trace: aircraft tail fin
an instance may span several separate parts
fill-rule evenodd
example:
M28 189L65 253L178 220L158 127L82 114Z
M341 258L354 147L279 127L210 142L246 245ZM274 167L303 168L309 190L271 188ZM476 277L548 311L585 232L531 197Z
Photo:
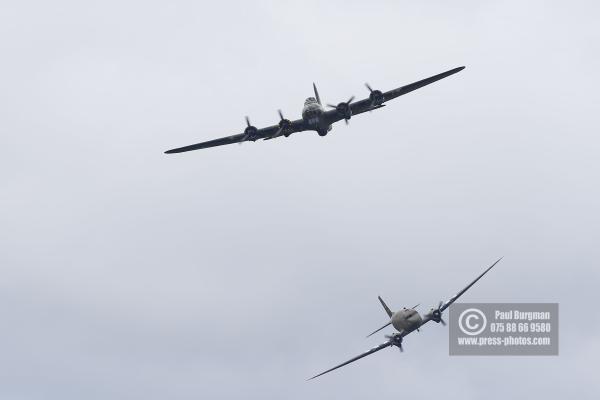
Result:
M321 104L322 104L321 101L317 88L314 82L313 81L313 86L315 97L318 103Z
M390 318L392 317L393 313L380 296L378 296L378 298L380 302L387 314Z

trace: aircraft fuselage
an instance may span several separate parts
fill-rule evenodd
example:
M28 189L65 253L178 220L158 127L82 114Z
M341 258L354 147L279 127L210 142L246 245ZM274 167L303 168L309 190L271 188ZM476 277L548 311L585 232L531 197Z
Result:
M310 97L305 100L304 106L302 112L302 117L305 122L310 129L317 131L320 136L324 136L332 129L331 125L326 123L323 118L324 110L321 104L314 97Z
M408 333L418 328L422 325L423 321L417 310L404 308L400 310L393 313L391 320L393 327L400 332Z

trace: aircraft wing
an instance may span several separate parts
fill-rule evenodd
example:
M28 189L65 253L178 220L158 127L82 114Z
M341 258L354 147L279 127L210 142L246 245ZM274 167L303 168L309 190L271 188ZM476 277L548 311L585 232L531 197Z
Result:
M388 341L343 363L338 365L312 377L309 380L313 379L335 370L351 363L390 346L399 345L394 343L393 336ZM438 308L440 314L460 297L497 264L503 259L501 257L489 267L474 280L463 289L444 303L440 302L440 306ZM399 335L402 338L414 331L405 332L403 331L395 335ZM421 326L433 319L429 314L426 318ZM376 332L391 324L389 323L376 331Z
M388 341L373 348L345 362L325 371L314 376L307 380L311 380L320 376L349 364L376 352L388 347L392 346L393 344L392 340L388 340Z
M245 133L240 133L242 134L238 134L217 139L212 140L186 146L165 151L166 154L178 153L207 148L225 145L227 144L240 143L244 141Z
M255 141L261 139L273 139L284 134L279 125L274 125L264 128L258 129L253 136L249 136L243 133L203 142L182 147L169 150L165 152L167 154L178 153L207 148L214 147L247 141ZM289 129L284 133L289 135L289 134L306 130L304 121L300 119L291 122Z
M370 97L354 102L350 103L350 108L352 112L352 116L384 107L386 102L430 84L461 71L466 67L462 66L421 80L386 92L381 93L383 97L380 103L374 103ZM336 110L329 110L327 113L331 123L334 123L343 119L343 117L338 114Z
M500 258L489 267L481 274L474 280L468 285L455 295L453 296L439 307L440 312L442 312L446 309L453 303L469 289L489 271L499 262L503 259L501 258Z

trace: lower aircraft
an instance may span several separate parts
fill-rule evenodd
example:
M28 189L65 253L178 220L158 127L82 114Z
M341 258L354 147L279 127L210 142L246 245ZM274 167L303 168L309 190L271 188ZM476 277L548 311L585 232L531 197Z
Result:
M416 306L409 308L404 308L393 313L380 296L378 298L390 319L390 321L367 336L368 337L380 331L391 324L398 332L385 336L388 340L384 343L341 364L309 378L309 380L313 379L351 363L388 347L397 347L403 352L402 342L404 337L416 330L418 330L429 321L440 323L445 326L446 324L442 317L442 313L499 262L503 258L500 258L489 267L466 287L446 301L440 301L436 308L431 308L429 312L422 316L415 310Z
M247 128L242 133L166 151L167 154L178 153L248 141L255 141L260 139L269 140L282 136L287 137L294 133L304 131L315 131L321 136L325 136L331 130L334 123L344 120L347 125L352 116L384 107L386 102L461 71L466 67L462 66L416 82L385 92L372 89L369 85L365 84L370 93L367 98L354 102L354 95L345 102L341 102L336 105L327 104L328 110L324 108L315 84L313 82L314 97L310 97L305 100L301 119L292 121L285 118L280 109L278 113L280 118L279 124L259 129L251 125L250 120L246 117Z

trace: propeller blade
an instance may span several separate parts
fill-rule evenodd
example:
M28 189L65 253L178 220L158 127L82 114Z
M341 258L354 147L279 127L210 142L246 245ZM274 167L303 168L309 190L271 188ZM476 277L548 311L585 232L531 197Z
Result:
M347 104L349 104L354 100L355 96L351 96L349 100L348 99Z
M365 83L365 85L370 92L373 92L373 90L368 83Z
M245 120L247 124L248 127L252 125L251 124L248 116L245 116Z
M446 326L447 325L445 321L441 318L440 319L440 323L444 326Z
M279 115L282 120L284 119L284 117L281 110L279 108L278 113Z
M338 107L336 106L331 104L327 104L327 107L334 108L334 109Z
M349 120L347 119L345 119L345 123L348 127L349 123Z
M414 306L410 308L413 309L414 309L420 305L420 303L419 303Z

